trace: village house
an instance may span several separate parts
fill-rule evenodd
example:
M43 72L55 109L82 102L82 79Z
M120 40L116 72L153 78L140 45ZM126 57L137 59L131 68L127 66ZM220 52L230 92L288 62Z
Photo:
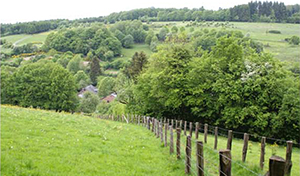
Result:
M84 92L88 91L93 93L98 94L98 90L95 86L91 85L89 85L87 86L81 90L78 94L78 97L82 98L84 93Z

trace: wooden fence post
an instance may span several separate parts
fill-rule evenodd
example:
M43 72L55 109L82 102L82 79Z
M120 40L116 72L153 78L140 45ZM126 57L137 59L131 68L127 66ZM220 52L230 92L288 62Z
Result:
M172 118L171 123L172 128L174 128L174 120Z
M192 121L191 123L190 121L189 128L190 128L189 131L190 136L192 137L193 125Z
M242 153L242 161L245 162L247 153L248 145L249 135L246 133L244 133L244 143Z
M285 170L285 166L286 162L285 161L282 157L276 156L272 156L269 160L269 176L284 176Z
M208 124L205 124L204 129L204 142L207 143L207 138L208 128Z
M167 147L167 138L168 126L166 122L165 125L165 133L164 146Z
M170 123L169 119L167 119L167 122L169 128Z
M154 118L152 116L152 130L150 131L154 132Z
M184 135L186 135L186 133L187 121L184 121Z
M175 129L179 128L178 127L178 120L175 120Z
M180 127L178 128L182 129L182 126L183 122L184 121L180 120Z
M158 139L159 137L160 130L159 127L159 123L160 123L158 119L156 124L157 128L156 131L157 129L157 134L156 135Z
M215 136L214 149L217 150L218 136L218 127L215 127Z
M170 132L170 154L174 153L174 149L173 136L173 128L170 124L169 128Z
M186 141L186 163L185 172L186 174L190 174L191 172L191 137L192 136L188 135Z
M233 135L232 130L230 130L228 131L228 135L227 148L229 150L231 150L232 146L232 139Z
M200 176L204 176L204 162L203 147L203 142L201 141L196 141L196 149L197 147L196 151L197 165L196 170L197 168L197 175Z
M180 149L180 141L181 129L179 128L176 129L177 135L176 147L177 159L180 159L181 158L180 154L181 156Z
M161 121L160 125L161 123L160 128L160 129L161 135L160 133L161 137L161 142L163 143L164 138L163 137L163 123Z
M286 159L285 170L285 174L289 176L291 172L292 164L291 157L292 159L292 148L293 142L291 141L287 141L286 153L286 157L285 161Z
M262 137L261 142L261 147L260 162L260 168L263 169L264 165L264 161L265 149L266 137Z
M195 131L195 138L198 139L198 134L199 126L199 122L196 122Z
M220 150L219 153L219 161L220 161L219 165L220 169L219 168L220 172L220 176L231 176L231 154L230 150L226 149L224 150Z

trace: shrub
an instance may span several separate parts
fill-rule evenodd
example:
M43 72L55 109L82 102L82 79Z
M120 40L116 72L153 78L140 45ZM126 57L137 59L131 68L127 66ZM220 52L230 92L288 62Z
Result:
M39 107L45 109L52 109L60 111L71 111L75 110L77 104L76 87L74 79L70 72L65 69L59 65L50 61L41 60L35 63L25 65L20 68L14 73L10 75L6 74L8 81L1 85L1 89L4 89L6 101L1 103L13 104L22 106L27 107L31 106L34 107ZM1 99L3 98L1 93Z
M269 30L268 33L279 34L281 34L281 31L277 30Z

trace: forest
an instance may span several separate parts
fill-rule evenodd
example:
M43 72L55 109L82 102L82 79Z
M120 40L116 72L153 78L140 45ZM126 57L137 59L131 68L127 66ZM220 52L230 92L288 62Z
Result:
M1 24L0 33L1 31L2 36L17 34L33 34L65 27L76 26L79 24L83 24L95 22L114 23L118 21L135 20L140 20L144 22L159 21L228 21L251 22L265 22L288 23L300 23L300 8L299 4L293 5L286 5L282 2L262 1L252 1L244 5L238 5L228 9L210 10L203 8L205 7L191 9L185 8L180 9L170 8L150 8L138 9L116 13L112 13L107 16L94 17L71 20L63 19L39 21L11 24Z

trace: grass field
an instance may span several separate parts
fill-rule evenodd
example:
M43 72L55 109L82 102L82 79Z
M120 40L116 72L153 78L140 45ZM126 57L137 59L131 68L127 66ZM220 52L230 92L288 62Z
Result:
M181 147L182 160L176 160L175 155L169 155L169 148L163 147L159 139L154 137L154 135L143 127L131 124L102 120L101 119L66 113L58 113L34 109L29 109L7 106L1 106L1 175L115 175L184 175L184 158L185 148ZM265 166L263 172L259 168L260 144L256 142L249 142L247 158L245 164L241 162L243 141L238 139L234 139L232 145L232 174L241 176L256 175L252 173L264 174L267 170L268 166L268 160L274 153L285 158L285 147L266 144ZM208 142L204 145L205 171L210 175L218 175L218 156L217 151L212 150L214 142L213 135L208 135ZM300 149L294 147L292 157L293 166L291 176L297 176L300 174ZM227 138L219 136L218 141L218 149L226 149ZM192 167L195 171L195 136L193 133L192 152ZM185 146L185 137L182 133L181 138L181 144ZM245 166L253 172L250 172L239 165L241 165ZM198 140L203 140L203 135L201 132ZM174 137L176 141L176 134Z
M240 30L243 34L248 36L253 39L262 43L269 47L264 47L265 51L273 54L274 56L282 61L293 61L300 62L300 46L295 46L291 45L287 42L284 41L284 39L295 35L300 37L300 24L271 23L260 23L234 22L230 22L230 24L234 24L234 28L227 28L227 30ZM155 22L152 24L161 24L159 25L167 24L171 24L170 28L174 25L179 27L184 26L188 24L188 22L182 23L184 22ZM203 28L221 30L221 27L216 27L212 26L210 27L194 27L195 30ZM271 30L277 30L281 31L281 34L275 34L265 33ZM154 30L157 32L161 29L157 28ZM189 26L186 30L189 31ZM221 23L223 22L218 22Z
M260 149L261 151L260 143L251 141L249 141L247 155L246 159L246 163L242 163L242 158L243 140L241 139L234 138L232 142L232 148L231 152L232 160L232 174L241 176L243 175L248 176L257 175L251 172L264 175L268 171L269 163L269 159L272 155L272 153L285 159L286 151L286 147L272 144L266 144L265 153L265 159L264 168L262 171L259 166L260 158ZM219 174L217 168L218 168L219 156L216 150L213 150L214 146L214 135L208 135L207 142L204 146L204 157L207 162L205 162L205 172L210 173L207 175L213 175L217 176ZM293 146L292 161L293 164L292 169L291 176L298 176L300 173L300 149ZM218 140L218 150L227 148L227 138L219 135ZM195 134L193 134L192 141L192 152L193 160L192 158L193 164L192 166L195 170L196 157L193 155L196 148L195 141ZM204 137L203 132L199 134L199 140L204 141ZM182 143L185 144L186 136L181 135ZM252 171L249 171L241 166L245 166ZM184 153L184 151L181 152Z
M154 137L152 133L141 126L101 120L97 118L86 117L81 115L73 115L66 113L58 113L47 111L14 107L1 106L1 175L6 176L25 175L115 175L125 176L139 175L184 175L184 166L181 161L177 161L175 156L170 156L167 148L162 147L160 141Z
M52 31L47 31L49 32L45 32L36 34L29 35L31 34L26 34L12 35L4 37L1 38L6 40L12 43L17 46L20 46L29 43L44 43L44 40L45 42L47 35Z

